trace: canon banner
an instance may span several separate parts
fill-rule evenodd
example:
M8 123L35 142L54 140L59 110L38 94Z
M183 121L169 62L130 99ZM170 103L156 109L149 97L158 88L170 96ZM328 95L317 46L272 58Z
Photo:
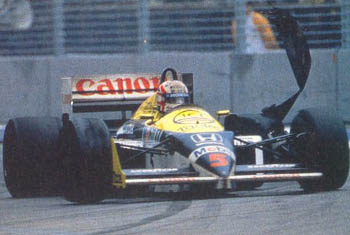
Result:
M109 75L93 77L86 77L82 78L74 77L72 80L72 90L73 100L82 100L80 101L89 100L137 100L144 99L152 95L157 89L159 85L159 75L155 74L120 74L118 75Z

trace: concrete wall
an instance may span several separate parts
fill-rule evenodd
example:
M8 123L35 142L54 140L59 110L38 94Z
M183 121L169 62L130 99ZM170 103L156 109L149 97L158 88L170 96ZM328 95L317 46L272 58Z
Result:
M60 78L66 76L138 72L160 72L167 66L173 67L182 72L194 72L195 102L203 106L213 113L218 109L231 108L234 112L241 113L258 112L265 106L281 102L296 91L297 87L285 53L282 50L266 54L258 55L232 55L228 53L152 53L144 55L88 56L75 56L32 58L21 59L15 58L4 58L0 60L0 122L5 122L9 119L20 116L39 116L47 115L56 116L60 114ZM350 57L350 51L318 50L312 52L312 66L309 82L297 103L296 108L318 105L329 105L337 107L342 113L345 119L350 121L349 95L350 85L349 75L350 67L347 62Z
M229 53L188 53L164 54L152 53L145 55L125 55L104 57L96 56L73 56L56 58L20 59L4 59L0 60L0 69L3 73L0 77L0 122L5 122L11 118L21 116L35 116L39 115L43 116L48 115L55 116L60 115L60 78L66 76L71 76L101 74L139 72L161 72L164 68L169 66L177 69L182 72L193 72L195 75L194 85L196 90L194 100L199 104L208 107L212 113L218 108L221 109L229 107L229 99L222 97L229 97L230 64Z
M249 55L235 55L232 60L232 97L233 102L232 107L233 111L239 113L253 113L258 112L264 107L274 104L279 104L298 91L294 76L285 53L279 52L273 52L257 56ZM293 109L295 111L299 109L314 106L329 106L336 107L343 115L345 119L350 120L350 115L349 106L345 101L350 98L347 91L350 87L350 82L346 74L350 72L350 68L347 64L346 58L350 59L350 51L339 52L335 50L316 50L311 52L312 63L308 81L304 90L297 101ZM286 119L288 122L295 113L291 112Z
M48 98L50 95L49 82L50 84L49 68L49 64L47 60L19 60L1 61L0 64L0 110L0 121L3 121L13 117L27 115L49 114L50 100Z
M338 81L337 88L338 86L337 93L337 98L338 108L342 115L344 119L350 122L350 50L346 50L348 51L340 51L336 58L338 63L336 74Z

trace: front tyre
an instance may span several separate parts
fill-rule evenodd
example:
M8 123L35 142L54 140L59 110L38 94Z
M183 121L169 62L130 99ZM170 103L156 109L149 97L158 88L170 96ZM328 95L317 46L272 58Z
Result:
M293 120L291 126L291 133L296 133L307 132L308 134L297 141L293 146L297 160L304 164L311 170L321 172L323 173L323 177L318 180L299 181L302 188L306 191L317 191L334 190L343 186L347 178L349 169L349 150L347 136L344 124L341 118L331 109L309 108L300 111Z
M112 151L111 140L108 129L103 121L98 119L80 119L82 118L64 122L65 123L61 133L61 152L63 159L63 165L66 178L64 190L63 194L66 200L79 203L95 203L101 201L111 192L112 186Z

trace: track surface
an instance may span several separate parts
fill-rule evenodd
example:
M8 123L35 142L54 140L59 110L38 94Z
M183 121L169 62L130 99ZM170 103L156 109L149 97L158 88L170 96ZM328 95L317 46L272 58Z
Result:
M1 166L0 187L0 234L350 234L350 184L348 183L340 190L336 191L312 194L304 194L295 182L266 184L258 190L238 192L223 196L218 195L212 196L191 195L187 193L181 193L157 194L152 197L146 195L127 199L110 199L95 205L77 205L66 202L63 198L57 197L18 199L12 199L7 191L5 186ZM2 166L2 155L0 161Z

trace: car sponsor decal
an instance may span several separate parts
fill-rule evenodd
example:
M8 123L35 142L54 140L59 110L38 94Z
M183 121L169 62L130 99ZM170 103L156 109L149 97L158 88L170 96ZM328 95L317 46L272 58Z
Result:
M127 146L132 147L143 147L144 145L144 144L141 140L137 140L123 139L116 139L114 142L117 144L123 145L127 147Z
M242 142L238 140L237 139L240 139L246 142L253 143L258 142L262 140L262 137L257 135L252 135L250 136L235 136L238 137L234 141L234 145L237 146L242 146L247 144L243 142Z
M214 133L198 133L200 134L195 134L191 135L191 139L195 144L199 146L199 145L212 144L223 144L223 138L220 134Z
M199 124L187 125L183 125L175 130L178 132L183 132L187 133L190 132L194 132L198 130L213 131L221 131L224 129L222 128L216 124L201 123Z
M190 154L189 158L191 162L196 162L198 158L199 158L204 155L210 153L222 153L232 157L234 156L233 152L229 149L223 146L215 145L212 145L208 146L204 146L196 149Z
M155 169L132 169L131 168L130 173L154 173L171 172L176 172L180 170L177 168L164 168L166 169L161 168L157 168Z
M262 140L262 137L257 135L253 135L249 136L235 136L237 137L234 141L234 145L237 146L242 146L247 144L243 142L242 142L238 140L237 139L241 139L242 140L249 143L253 143L258 142ZM261 149L255 148L255 160L256 164L262 164L264 163L263 152Z
M126 134L132 134L130 135L134 134L134 129L135 125L133 123L129 123L122 126L122 127L118 129L117 134L117 135Z
M247 167L251 169L256 169L273 168L291 168L296 167L296 164L267 164L265 165L248 165Z
M209 154L210 167L214 168L219 167L224 167L228 165L227 155L222 153L211 153L213 154Z
M95 94L102 95L114 95L127 93L128 94L132 94L133 92L140 93L144 93L148 90L156 90L159 85L159 77L152 77L148 78L144 77L132 77L134 78L126 77L119 77L117 78L93 79L82 79L76 80L74 84L75 86L75 90L80 94L86 96L90 96Z
M236 162L234 154L228 149L224 147L220 146L211 146L207 148L206 147L199 148L193 152L189 158L192 165L196 171L200 173L200 175L206 175L223 176L227 176L232 175L235 168L235 162Z
M173 123L182 124L196 124L213 123L214 121L215 120L208 115L207 115L203 112L198 111L200 110L196 110L192 109L194 110L185 110L176 115L173 120L175 122Z
M163 133L163 131L152 127L144 127L142 131L142 140L146 145L149 142L160 141L161 137Z
M159 76L155 74L121 74L117 75L108 75L93 77L76 77L72 79L72 91L74 100L82 100L93 99L100 100L111 99L115 100L134 99L143 99L148 97L154 93L158 88L159 84Z

